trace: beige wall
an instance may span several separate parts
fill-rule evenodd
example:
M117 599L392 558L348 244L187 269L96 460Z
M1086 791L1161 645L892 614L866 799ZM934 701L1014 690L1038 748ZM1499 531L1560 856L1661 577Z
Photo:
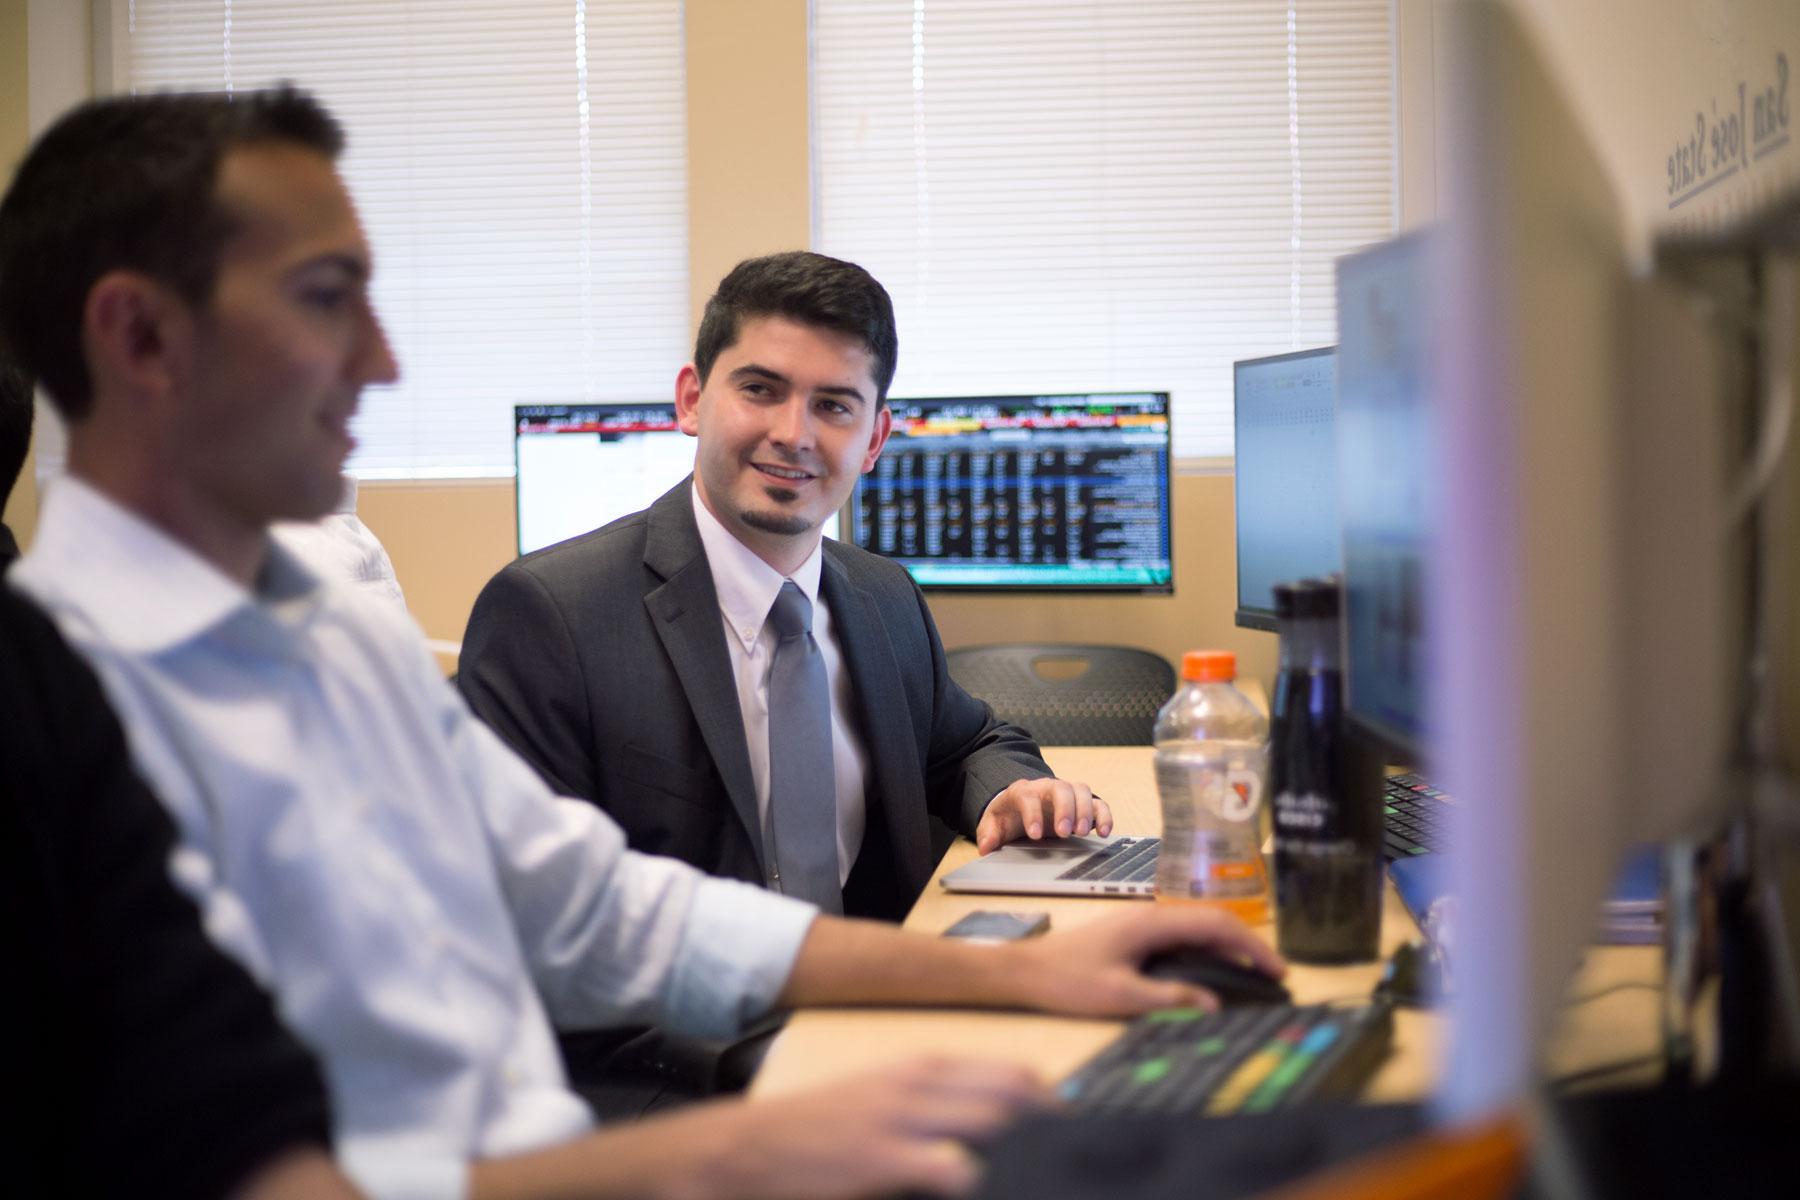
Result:
M27 145L29 133L27 0L0 0L0 187L4 186ZM4 507L4 521L24 545L28 545L36 521L37 491L35 480L35 462L32 458L26 464Z
M357 514L382 542L393 561L410 611L430 638L459 642L475 597L484 583L516 555L515 511L511 479L419 482L363 482L358 489ZM447 669L454 669L453 657L439 655Z
M691 316L695 325L717 282L738 262L747 257L811 245L811 193L808 7L804 0L686 0L686 47L690 276Z

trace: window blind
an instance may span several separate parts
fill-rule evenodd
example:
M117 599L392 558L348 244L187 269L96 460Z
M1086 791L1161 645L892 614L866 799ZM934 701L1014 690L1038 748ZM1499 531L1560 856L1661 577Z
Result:
M401 363L402 381L364 394L351 470L362 477L484 476L512 473L511 404L536 401L664 399L689 348L683 15L680 0L131 0L125 14L125 89L247 89L286 79L315 92L347 127L348 147L341 165L377 257L372 293Z
M1335 342L1334 258L1395 232L1391 0L814 0L815 246L867 266L893 293L902 342L895 396L1142 390L1171 391L1176 455L1189 460L1230 455L1232 361Z

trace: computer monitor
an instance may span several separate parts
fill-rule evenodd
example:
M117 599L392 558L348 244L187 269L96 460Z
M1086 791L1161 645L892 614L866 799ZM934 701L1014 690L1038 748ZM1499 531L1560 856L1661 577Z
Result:
M592 530L648 506L694 469L695 441L678 428L674 403L634 403L528 404L514 406L515 486L519 554L525 554ZM837 537L840 518L834 513L823 526L824 536Z
M1165 393L1078 394L892 399L893 432L873 471L859 482L850 506L850 531L856 545L899 561L925 589L1167 592L1172 590L1169 476L1170 458L1169 396Z
M1509 4L1475 0L1446 8L1441 78L1449 81L1438 170L1444 223L1426 269L1431 290L1410 312L1429 325L1429 448L1419 460L1431 473L1422 574L1429 704L1421 710L1435 779L1461 800L1448 854L1459 897L1451 1037L1438 1102L1451 1118L1474 1118L1521 1102L1541 1084L1541 1053L1601 901L1628 846L1704 822L1721 795L1726 700L1723 603L1731 573L1725 551L1723 410L1701 320L1656 280L1632 279L1627 267L1620 206L1580 120ZM1354 330L1340 328L1346 437Z
M1241 361L1234 364L1234 481L1238 596L1235 621L1242 628L1275 630L1272 588L1277 583L1327 575L1341 568L1341 552L1337 505L1337 455L1334 417L1336 362L1335 348L1327 347Z
M1394 762L1415 764L1425 761L1426 659L1423 585L1430 553L1431 490L1435 484L1429 398L1431 320L1430 238L1416 233L1340 259L1337 265L1338 314L1336 484L1345 598L1344 655L1346 715L1354 730Z
M514 406L518 550L522 555L591 530L647 506L693 470L695 442L679 430L673 403L608 404L531 404Z

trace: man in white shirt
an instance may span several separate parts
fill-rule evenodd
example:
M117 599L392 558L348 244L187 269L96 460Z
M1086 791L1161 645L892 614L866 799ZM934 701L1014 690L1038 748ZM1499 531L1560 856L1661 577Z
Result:
M1036 1083L1015 1069L964 1063L915 1065L782 1102L725 1102L598 1133L561 1076L550 1025L654 1021L678 1030L727 1033L772 1006L882 1002L1021 1006L1114 1015L1207 998L1194 987L1146 980L1133 969L1152 950L1180 943L1213 944L1279 971L1279 960L1239 924L1204 912L1149 911L1009 948L968 947L819 915L807 904L626 850L619 828L588 804L557 799L444 686L416 629L391 607L322 583L269 536L273 521L313 519L335 506L360 389L398 372L366 292L372 258L333 162L342 142L338 126L310 97L287 90L226 96L117 96L78 107L36 141L0 205L0 338L41 381L70 424L69 475L48 492L33 548L12 574L92 662L127 727L135 759L177 821L176 877L200 902L208 931L276 993L283 1017L323 1063L332 1095L338 1154L357 1182L376 1195L850 1195L917 1187L953 1194L971 1186L973 1166L943 1139L980 1137L1042 1097Z
M880 455L893 419L885 402L899 347L889 294L862 267L812 252L786 252L740 262L708 301L691 361L674 384L680 424L697 442L695 474L643 511L524 558L499 571L477 599L464 640L457 684L472 708L560 793L592 800L623 826L632 847L675 856L712 873L806 896L831 911L898 920L911 908L937 864L927 815L974 838L984 852L1016 837L1111 832L1111 812L1083 783L1054 779L1028 733L997 718L950 677L934 623L920 590L895 562L822 536L822 527ZM797 700L779 701L776 602L785 591L810 619L822 685L820 750L805 770L782 770L807 749L782 724ZM606 702L621 692L635 698L630 706Z

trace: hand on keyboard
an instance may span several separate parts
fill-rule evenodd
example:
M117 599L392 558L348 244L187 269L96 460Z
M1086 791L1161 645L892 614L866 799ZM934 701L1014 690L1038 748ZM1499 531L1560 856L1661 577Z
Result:
M1065 836L1110 836L1113 825L1111 809L1085 783L1049 778L1017 780L991 801L977 828L975 840L979 854L985 855L1016 839Z
M647 1134L656 1125L674 1136L680 1124L689 1127L676 1145L705 1149L689 1162L693 1195L811 1200L915 1192L936 1196L963 1196L973 1190L980 1167L967 1146L986 1142L1025 1111L1052 1106L1051 1092L1027 1069L1015 1065L926 1057L864 1074L824 1088L771 1099L698 1105L668 1117L644 1119L633 1127Z

